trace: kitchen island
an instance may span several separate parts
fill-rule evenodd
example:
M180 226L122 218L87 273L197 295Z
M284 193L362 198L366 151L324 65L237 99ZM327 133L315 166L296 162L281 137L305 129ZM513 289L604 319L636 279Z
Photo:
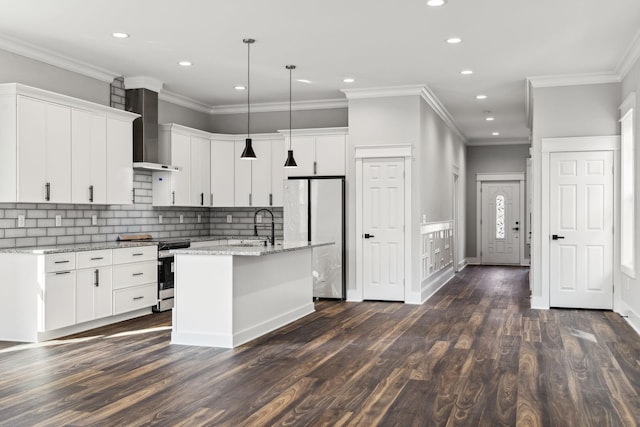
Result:
M176 288L171 343L176 344L231 348L236 347L294 321L315 311L312 292L312 248L334 243L284 242L274 246L242 245L216 246L173 250L175 257L175 272Z

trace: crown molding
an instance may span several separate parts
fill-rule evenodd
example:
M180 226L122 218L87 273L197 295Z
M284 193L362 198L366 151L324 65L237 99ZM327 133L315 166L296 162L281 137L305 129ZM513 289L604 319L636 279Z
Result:
M625 52L622 59L616 68L616 72L620 77L621 80L625 78L628 73L640 58L640 29L635 35L631 43Z
M425 101L438 115L453 132L461 139L464 144L467 144L468 140L460 130L457 125L448 111L428 86L424 86L421 88L420 95Z
M417 85L395 86L391 87L369 88L347 89L341 89L348 99L380 98L389 97L420 95L425 85L421 84L422 85Z
M348 104L346 99L331 99L327 100L303 101L297 101L292 103L291 107L293 111L332 109L347 108ZM289 111L289 102L273 102L271 103L261 103L251 104L251 112L274 112ZM234 114L247 113L247 104L237 104L235 105L226 105L210 107L209 113L213 115Z
M151 77L145 76L133 76L129 77L124 77L124 85L125 89L135 89L142 88L150 90L159 93L163 90L163 82L157 79Z
M496 138L478 139L471 139L467 141L467 146L492 146L519 145L528 145L531 143L529 137L525 138L518 138L500 139Z
M344 135L348 134L348 127L333 127L331 128L322 128L300 129L290 129L277 130L278 133L286 136L291 135L299 136L318 135Z
M77 60L54 51L48 50L0 33L0 48L7 51L35 60L63 69L96 79L103 82L110 83L116 78L120 76L119 73L89 64L85 62Z
M622 81L619 74L611 72L607 72L603 73L591 73L564 75L534 76L526 78L532 88L539 88L569 86L584 85L603 84L618 83Z
M212 107L206 104L193 99L168 90L164 89L158 93L158 99L164 101L184 107L200 112L204 113L211 114Z

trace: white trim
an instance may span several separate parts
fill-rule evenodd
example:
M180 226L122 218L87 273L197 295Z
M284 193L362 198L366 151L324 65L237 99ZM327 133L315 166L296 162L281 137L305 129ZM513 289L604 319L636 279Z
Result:
M467 144L467 139L459 128L455 122L453 118L446 108L436 96L433 92L428 86L425 86L421 89L420 94L422 98L438 115L453 132L461 139L464 144Z
M379 158L402 157L406 158L412 156L412 144L398 144L396 145L361 145L355 146L355 159L370 158Z
M330 135L344 135L348 134L348 127L331 127L329 128L323 128L301 129L296 129L288 130L290 129L277 130L277 132L285 136L289 136L290 132L292 136L307 136Z
M522 181L526 178L524 173L515 172L513 173L480 173L476 174L476 181Z
M125 89L135 89L142 88L150 90L159 93L163 90L163 82L157 79L151 77L145 76L133 76L129 77L124 77L124 85Z
M344 109L348 108L348 103L346 99L330 99L326 100L297 101L292 103L292 111L314 110L335 109ZM269 103L252 103L251 108L252 112L276 112L289 111L289 102L271 102ZM247 104L237 104L234 105L210 106L209 113L213 115L236 114L247 113Z
M615 135L611 136L579 137L545 138L541 139L541 149L542 153L559 152L575 152L598 151L608 151L613 150L615 151L620 149L620 136Z
M616 68L616 73L621 77L619 78L624 79L633 67L640 57L640 29L635 35L633 39L619 63Z
M186 96L164 89L158 94L158 99L167 102L187 108L200 112L208 114L212 114L211 111L212 107L206 104ZM245 108L246 111L246 105Z
M528 77L527 80L530 84L532 88L540 88L583 85L604 84L617 83L621 82L621 78L617 73L607 72L601 73L588 73L578 74L558 75L536 76Z
M426 85L420 84L418 85L409 85L385 87L373 88L343 89L340 90L346 95L348 100L354 99L377 98L396 97L403 96L422 95L422 91Z
M363 160L381 158L404 158L404 189L405 197L404 240L405 244L404 253L404 273L405 280L404 303L415 303L422 293L411 291L412 277L412 241L411 237L412 211L412 163L411 144L400 144L396 145L368 146L355 146L357 155L355 159L356 219L356 228L355 233L356 245L356 289L348 292L348 301L363 301L363 241L362 237L363 188Z
M466 259L465 257L466 265L481 265L481 261L479 257L467 257Z
M613 266L619 265L619 250L615 250L619 245L619 215L616 208L619 204L619 160L620 140L620 136L603 136L595 137L541 138L541 195L540 200L534 200L533 212L540 211L540 232L532 236L532 255L534 251L534 242L538 242L541 254L540 259L532 269L532 274L540 273L539 282L541 295L532 296L531 304L533 308L545 309L550 307L550 267L549 263L550 255L550 205L549 201L550 187L550 153L562 152L614 151L614 177L613 181L614 201L614 231L613 254ZM614 268L613 280L615 288L619 281L618 269ZM618 293L614 293L614 308L620 304Z
M122 74L93 65L64 55L58 52L52 51L3 34L0 37L0 48L7 51L69 71L93 78L103 82L110 83Z
M467 146L493 146L500 145L498 146L507 145L527 145L531 144L530 137L524 138L511 138L499 139L495 138L479 139L472 139L467 141Z
M635 109L636 105L636 93L631 91L623 101L619 107L619 109L621 116L623 116L627 114L629 109ZM618 121L622 121L623 117Z
M482 204L481 186L483 182L510 181L519 183L519 198L518 202L520 211L519 218L519 227L521 231L526 232L524 227L525 221L525 173L516 172L514 173L480 173L476 174L476 252L478 263L482 265L482 257L480 256L482 249L482 231L481 226ZM519 265L527 265L525 255L525 238L522 238L522 232L519 238Z

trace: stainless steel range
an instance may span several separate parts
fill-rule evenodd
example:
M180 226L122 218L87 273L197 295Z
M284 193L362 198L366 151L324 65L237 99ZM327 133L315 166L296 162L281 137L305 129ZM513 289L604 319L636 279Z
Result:
M190 247L190 239L166 239L168 240L157 239L158 243L158 303L153 309L154 312L160 312L172 309L174 305L174 290L175 286L174 275L174 255L170 253L170 250Z

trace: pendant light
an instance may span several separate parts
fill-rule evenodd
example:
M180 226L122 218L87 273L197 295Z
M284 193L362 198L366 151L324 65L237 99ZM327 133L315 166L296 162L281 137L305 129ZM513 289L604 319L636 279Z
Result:
M241 155L241 158L251 160L256 159L256 155L252 147L252 140L250 136L250 47L255 41L254 39L248 38L247 39L243 39L243 43L247 44L247 111L247 137L245 141L245 147Z
M290 133L289 144L289 148L287 158L284 165L285 168L296 168L297 164L293 156L292 143L292 71L297 67L294 65L286 65L286 69L288 69L290 74L289 101L289 127Z

